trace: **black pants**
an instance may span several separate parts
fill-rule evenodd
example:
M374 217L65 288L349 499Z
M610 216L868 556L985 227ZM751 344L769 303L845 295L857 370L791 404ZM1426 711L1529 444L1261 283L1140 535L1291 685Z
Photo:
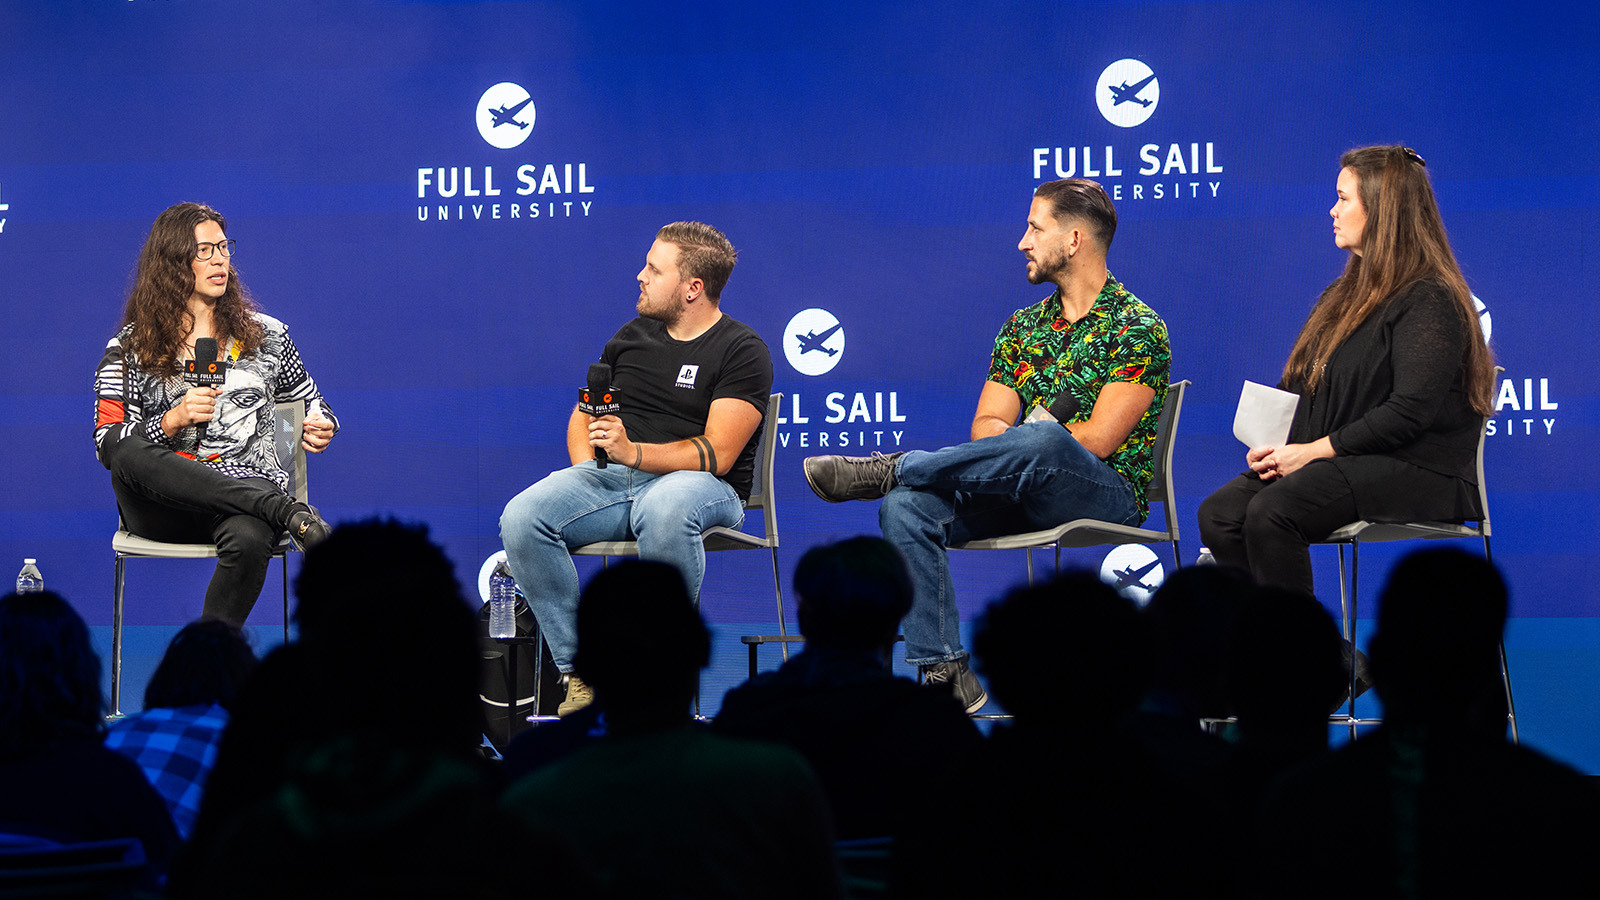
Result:
M177 543L215 543L219 561L205 596L202 616L220 618L242 627L264 585L267 569L294 501L273 482L263 478L235 479L135 435L118 442L107 452L113 490L126 527L131 532L153 540Z
M1253 473L1244 473L1225 484L1201 503L1198 516L1202 540L1220 564L1248 570L1259 584L1314 594L1309 544L1358 519L1353 490L1338 467L1320 459L1279 480L1265 484Z

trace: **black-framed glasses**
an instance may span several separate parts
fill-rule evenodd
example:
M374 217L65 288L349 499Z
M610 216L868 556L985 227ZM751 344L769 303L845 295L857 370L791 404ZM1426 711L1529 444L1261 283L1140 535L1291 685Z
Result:
M212 256L214 251L219 253L224 258L232 258L236 241L231 239L220 242L201 242L197 244L195 259L201 261L209 260Z
M1411 161L1415 162L1421 166L1426 168L1426 162L1424 158L1413 149L1409 147L1402 146L1401 150Z

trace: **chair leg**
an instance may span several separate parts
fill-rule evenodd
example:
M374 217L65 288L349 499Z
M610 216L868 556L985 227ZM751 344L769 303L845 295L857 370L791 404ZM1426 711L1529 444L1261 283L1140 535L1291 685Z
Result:
M776 547L772 547L771 552L773 573L780 635L787 638L786 622L782 596L782 589ZM781 650L784 661L788 661L789 657L788 650L788 640L781 641Z
M1180 552L1179 543L1176 538L1170 541L1174 559L1174 572L1183 567L1182 557Z
M1499 650L1503 684L1507 703L1508 720L1510 725L1513 743L1520 743L1519 734L1516 718L1506 650L1502 639ZM1489 536L1485 533L1482 537L1486 561L1492 564L1492 555Z
M1026 555L1026 564L1027 582L1030 587L1034 584L1033 553L1032 548L1029 548L1025 551Z
M1061 548L1059 543L1053 545L1054 549L1054 573L1055 577L1059 578L1061 574Z
M288 556L285 552L281 557L283 590L283 639L285 644L289 643L290 637L290 614Z
M1351 543L1350 591L1349 606L1351 658L1350 675L1349 737L1353 742L1357 737L1357 716L1356 701L1357 665L1358 595L1359 559L1359 541Z
M120 705L120 683L121 675L125 571L125 557L118 553L114 553L114 589L111 690L111 711L113 716L121 716Z

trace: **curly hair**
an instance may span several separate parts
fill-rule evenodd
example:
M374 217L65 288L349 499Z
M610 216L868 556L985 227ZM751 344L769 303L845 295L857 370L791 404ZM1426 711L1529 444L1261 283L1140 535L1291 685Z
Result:
M133 326L124 343L124 350L146 370L174 377L179 371L178 357L184 340L196 323L186 304L196 287L192 263L198 248L194 230L202 223L211 220L226 231L225 219L215 210L199 203L185 202L169 207L156 218L141 251L123 316L122 327ZM219 343L241 341L243 354L260 348L266 333L253 314L258 310L230 261L226 291L216 302L212 322Z

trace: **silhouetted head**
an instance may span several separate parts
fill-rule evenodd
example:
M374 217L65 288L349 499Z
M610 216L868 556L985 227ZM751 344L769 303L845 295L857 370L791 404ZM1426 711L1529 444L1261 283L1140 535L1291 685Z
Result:
M101 664L91 645L87 628L78 613L57 593L45 592L0 597L0 753L36 749L58 741L96 738L104 729L104 701L101 689Z
M575 672L592 687L609 715L618 718L645 716L680 717L686 714L696 688L699 671L710 662L710 634L688 595L683 577L675 567L661 562L628 560L602 570L588 584L581 595L577 615L578 645L574 660Z
M1020 721L1068 718L1092 724L1109 722L1135 706L1146 682L1147 640L1143 621L1135 606L1089 572L1076 570L1036 586L1017 588L989 606L977 625L972 645L979 671L987 676L990 693Z
M1150 688L1183 703L1186 714L1224 716L1225 703L1222 697L1223 668L1229 631L1239 606L1256 587L1246 572L1228 567L1207 565L1180 568L1165 580L1143 611L1150 632L1152 668Z
M204 619L188 624L172 639L146 688L143 702L146 708L176 708L213 703L230 709L242 683L256 665L256 656L239 628L221 619Z
M1342 657L1343 639L1332 617L1320 603L1300 592L1276 588L1259 588L1240 603L1228 645L1226 680L1230 704L1245 732L1319 729L1325 746L1327 714L1349 687Z
M422 737L427 731L455 746L466 739L475 744L481 734L481 707L478 695L479 664L475 612L464 599L450 560L429 538L427 526L375 519L339 525L328 538L307 552L295 584L301 644L308 657L346 683L329 686L351 710L351 717L369 716L372 728ZM379 697L392 698L396 707L370 702Z
M892 544L878 537L858 537L809 549L800 559L794 574L794 587L799 597L798 616L801 630L811 645L851 650L868 650L892 647L900 622L912 606L913 589L904 561Z
M1503 730L1504 699L1500 687L1499 650L1508 609L1507 588L1497 569L1483 558L1456 550L1434 549L1415 552L1401 560L1391 573L1380 599L1377 627L1369 648L1373 684L1384 701L1386 718L1397 721L1460 717L1471 711L1484 713L1491 722L1498 713Z

